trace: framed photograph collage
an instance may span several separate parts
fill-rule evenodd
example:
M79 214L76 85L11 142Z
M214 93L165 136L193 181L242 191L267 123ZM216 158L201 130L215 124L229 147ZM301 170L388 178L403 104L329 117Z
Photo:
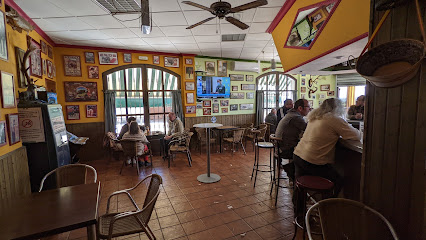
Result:
M183 67L184 71L184 85L183 87L186 93L185 95L186 99L186 104L191 104L186 106L186 110L185 113L188 114L196 114L196 110L199 107L194 104L198 104L196 100L196 91L195 93L196 87L195 78L194 63L194 59L191 57L184 57L182 61L184 65ZM179 60L179 58L176 59Z

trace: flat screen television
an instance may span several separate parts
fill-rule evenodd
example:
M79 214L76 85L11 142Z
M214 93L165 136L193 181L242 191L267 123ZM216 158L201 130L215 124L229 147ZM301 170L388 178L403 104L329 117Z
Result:
M224 77L204 76L197 76L197 97L202 98L216 98L214 97L229 98L230 96L230 78L228 77Z

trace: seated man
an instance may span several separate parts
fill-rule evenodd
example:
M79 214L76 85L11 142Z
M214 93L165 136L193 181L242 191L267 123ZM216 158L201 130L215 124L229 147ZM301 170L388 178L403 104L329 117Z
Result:
M276 109L271 109L271 112L266 116L265 121L267 123L271 124L270 127L270 134L274 134L276 130L277 125L278 121L277 123Z
M160 140L163 147L164 153L163 157L168 157L169 143L172 139L175 136L184 132L184 127L182 121L177 117L175 113L171 112L168 116L169 118L168 122L169 124L169 128L168 132L164 138Z
M356 101L356 105L352 105L348 110L347 117L351 120L362 120L364 116L364 111L365 97L366 96L362 95L358 97Z
M289 110L284 118L280 121L276 130L276 137L283 139L282 146L280 146L281 153L280 156L286 159L293 159L293 152L299 141L301 135L306 128L307 124L303 118L305 116L310 112L310 107L309 102L305 99L300 99L295 102L294 108ZM290 163L283 166L283 167L290 179L294 179L294 163Z
M282 118L283 119L289 110L293 108L293 100L291 99L286 99L284 102L284 106L278 109L277 114L277 118L278 124Z
M119 140L121 140L124 134L129 131L129 126L131 122L136 121L136 118L134 117L129 117L127 120L127 124L123 125L119 134L117 138Z

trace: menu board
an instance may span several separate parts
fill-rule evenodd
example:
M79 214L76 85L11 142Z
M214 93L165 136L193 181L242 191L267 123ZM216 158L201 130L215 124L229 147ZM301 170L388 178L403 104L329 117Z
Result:
M45 137L43 121L42 116L42 111L40 107L36 108L18 108L19 120L19 132L23 143L32 143L45 142Z

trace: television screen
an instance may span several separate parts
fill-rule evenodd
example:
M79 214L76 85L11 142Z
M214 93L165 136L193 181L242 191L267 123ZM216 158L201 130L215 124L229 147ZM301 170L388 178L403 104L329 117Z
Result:
M197 97L201 97L199 98L206 97L204 98L218 97L229 98L230 96L230 78L228 77L221 77L201 76L197 76Z

